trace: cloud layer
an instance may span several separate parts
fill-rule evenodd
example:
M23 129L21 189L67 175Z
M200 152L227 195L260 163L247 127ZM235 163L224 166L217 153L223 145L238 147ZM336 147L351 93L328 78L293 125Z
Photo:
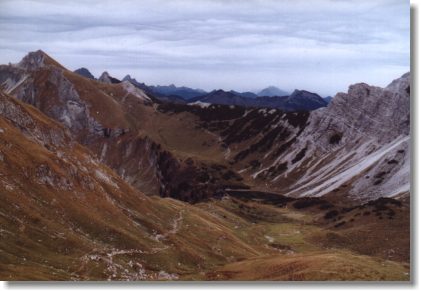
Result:
M1 0L0 5L0 63L17 62L29 51L42 49L69 68L88 67L96 76L105 70L120 78L128 73L149 84L175 84L210 89L219 88L241 90L256 90L272 84L286 90L297 88L307 89L329 96L346 89L349 84L362 81L381 86L409 70L409 1L395 0L311 0L286 0L214 1L203 0L95 1Z

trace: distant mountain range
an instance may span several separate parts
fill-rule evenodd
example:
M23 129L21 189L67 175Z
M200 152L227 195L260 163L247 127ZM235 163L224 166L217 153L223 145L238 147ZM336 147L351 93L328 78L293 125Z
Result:
M156 93L160 95L173 96L180 96L183 100L188 100L192 98L206 94L207 92L201 89L193 89L188 87L182 86L183 87L178 87L173 84L172 84L168 86L159 86L161 85L153 86L149 86L152 92Z
M262 90L257 93L249 92L226 91L221 89L208 92L201 89L195 89L183 86L178 87L173 84L166 86L156 85L158 86L147 85L138 81L127 74L121 81L109 75L108 72L103 72L98 81L109 84L116 84L126 80L146 93L152 95L160 101L181 104L189 103L194 105L196 102L214 104L262 108L274 108L286 111L307 111L316 109L327 106L332 97L321 98L318 94L303 90L296 90L291 94L274 86L270 86ZM96 79L86 68L81 68L73 72L91 79Z
M328 103L321 97L317 94L302 90L296 90L289 96L283 96L281 97L277 96L269 97L269 96L253 98L245 97L235 93L222 90L216 90L204 95L189 100L189 104L195 104L196 102L225 105L233 105L247 107L251 107L272 108L281 109L285 111L308 111L327 106Z

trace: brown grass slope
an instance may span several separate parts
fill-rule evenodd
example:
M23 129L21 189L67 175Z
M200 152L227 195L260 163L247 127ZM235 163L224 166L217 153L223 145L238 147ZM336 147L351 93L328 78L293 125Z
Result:
M0 270L1 278L9 280L32 279L145 279L173 278L170 274L196 272L198 268L205 268L216 262L226 262L227 257L240 258L256 254L254 250L234 236L219 221L187 204L165 199L150 199L130 186L111 170L94 159L88 150L72 141L62 126L48 119L35 109L27 106L1 93L0 111L1 143L0 185L1 189L1 225ZM225 256L212 252L213 243L220 236L225 236L224 250ZM206 233L206 240L199 239L202 232ZM183 231L186 224L190 226L188 231Z
M219 187L217 182L221 179L218 175L203 178L203 170L215 164L227 167L221 142L218 136L197 126L197 117L188 113L176 115L163 113L157 110L157 104L153 103L142 91L125 82L117 84L106 84L80 76L64 68L43 52L30 53L18 66L0 66L1 82L9 82L11 77L18 83L10 89L10 94L25 102L35 106L48 116L67 126L76 140L90 149L103 162L110 166L138 189L148 194L159 194L185 200L208 198ZM168 168L168 164L172 164L171 173L177 172L184 178L176 181L162 169ZM235 184L238 183L238 177L223 179ZM198 195L186 190L186 182ZM33 65L39 59L45 60L37 66ZM21 63L30 63L29 69ZM197 161L192 165L191 160Z

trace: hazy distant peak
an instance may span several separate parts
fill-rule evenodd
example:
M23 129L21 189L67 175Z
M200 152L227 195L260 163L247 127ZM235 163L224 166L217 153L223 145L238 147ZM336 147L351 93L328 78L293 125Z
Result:
M74 71L74 73L78 74L84 77L91 79L95 79L95 78L87 68L83 67L80 68Z
M266 96L270 97L277 96L285 96L289 95L289 93L274 86L270 86L266 88L257 93L258 96Z

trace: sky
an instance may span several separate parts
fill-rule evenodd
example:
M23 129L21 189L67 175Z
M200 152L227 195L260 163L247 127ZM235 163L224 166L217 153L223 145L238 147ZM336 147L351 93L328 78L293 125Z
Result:
M84 1L0 0L0 64L16 63L29 52L41 49L70 70L85 66L97 77L105 70L115 77L122 78L128 74L140 81L152 85L181 85L208 90L217 89L244 91L257 91L272 84L286 91L305 89L325 96L347 91L349 84L362 82L383 87L410 69L410 11L409 0L202 0L98 0Z

